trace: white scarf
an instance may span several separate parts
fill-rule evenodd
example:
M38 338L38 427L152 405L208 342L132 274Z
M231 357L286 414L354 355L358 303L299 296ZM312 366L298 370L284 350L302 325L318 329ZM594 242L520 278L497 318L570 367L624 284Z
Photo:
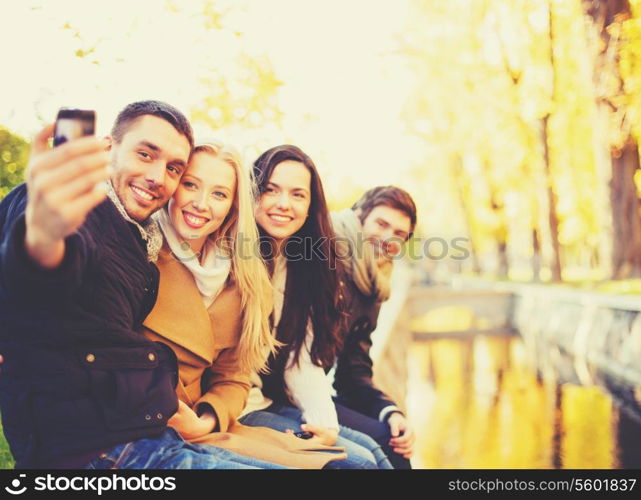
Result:
M141 223L134 220L128 215L124 206L115 191L110 180L107 184L107 194L123 218L128 222L134 225L138 230L142 238L146 244L148 261L153 262L157 261L158 255L162 245L162 236L157 222L151 217Z
M197 253L193 252L189 245L175 230L166 209L161 209L155 216L158 221L161 230L173 254L192 274L203 299L205 306L209 307L225 286L231 270L231 257L218 249L214 241L208 237L203 247L202 265Z
M347 240L349 250L343 249L340 256L351 255L350 262L346 262L346 270L362 294L368 297L374 297L378 303L388 299L390 295L390 279L392 264L389 260L379 267L376 261L372 246L364 241L362 224L356 213L350 209L331 213L334 229L337 237Z

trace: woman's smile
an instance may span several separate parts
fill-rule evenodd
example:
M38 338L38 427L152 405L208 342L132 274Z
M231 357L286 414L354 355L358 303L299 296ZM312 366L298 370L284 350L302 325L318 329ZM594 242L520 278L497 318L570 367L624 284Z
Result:
M206 217L200 216L182 209L183 218L186 224L194 229L198 229L204 226L210 219Z

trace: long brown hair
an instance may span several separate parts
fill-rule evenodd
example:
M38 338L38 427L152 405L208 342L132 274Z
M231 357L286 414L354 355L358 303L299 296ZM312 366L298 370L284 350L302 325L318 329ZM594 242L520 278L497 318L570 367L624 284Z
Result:
M313 364L327 368L333 364L337 352L341 346L340 331L342 318L339 301L339 273L334 232L331 223L321 181L313 161L298 147L291 145L281 145L267 150L255 161L253 171L257 185L259 196L263 194L274 170L282 162L288 160L302 163L311 173L311 198L308 216L301 228L286 241L287 277L282 315L278 325L276 339L286 345L270 361L274 372L282 374L290 354L294 353L294 362L298 363L301 350L305 342L308 321L313 327L314 337L310 352ZM262 242L261 249L264 258L273 265L273 242L263 229L259 227ZM311 244L318 254L311 252Z

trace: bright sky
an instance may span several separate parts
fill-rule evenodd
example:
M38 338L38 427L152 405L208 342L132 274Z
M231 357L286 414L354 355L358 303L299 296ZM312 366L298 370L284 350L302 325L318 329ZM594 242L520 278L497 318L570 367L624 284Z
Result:
M406 1L328 0L223 0L215 2L216 9L234 6L223 22L225 30L206 30L199 14L203 1L117 0L106 2L72 0L46 1L0 0L4 23L0 35L4 67L0 123L28 137L45 121L52 121L59 106L95 108L98 112L98 131L105 134L120 107L136 99L154 98L165 100L187 111L202 98L204 90L196 83L207 67L216 67L233 77L236 57L242 52L270 58L277 77L285 83L278 92L278 105L284 113L282 128L272 127L250 132L234 129L213 132L219 138L233 142L253 160L253 150L259 145L269 146L284 142L298 144L317 162L329 192L347 182L366 187L382 183L394 183L411 189L403 174L420 155L416 142L406 135L399 116L411 79L394 53L397 37L406 22ZM87 51L95 46L96 52L83 58L73 57L79 47Z

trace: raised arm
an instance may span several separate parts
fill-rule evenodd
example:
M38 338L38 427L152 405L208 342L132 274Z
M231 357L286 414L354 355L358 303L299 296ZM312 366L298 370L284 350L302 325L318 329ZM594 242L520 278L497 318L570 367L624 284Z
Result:
M89 212L105 199L106 193L98 184L109 178L108 164L109 158L105 150L105 142L92 136L71 141L55 149L49 149L48 141L53 132L53 125L48 125L35 137L26 174L28 195L25 217L26 230L24 243L26 252L32 260L45 269L55 269L62 263L65 255L65 238L75 232L83 223Z
M108 176L106 155L103 142L94 138L85 138L70 142L52 150L48 148L47 141L51 134L53 126L48 126L35 137L27 173L27 183L17 187L0 202L0 286L5 296L25 296L33 299L38 295L57 297L62 289L76 284L91 253L96 250L95 245L79 230L90 210L104 199L105 194L95 187L97 182L104 181Z

